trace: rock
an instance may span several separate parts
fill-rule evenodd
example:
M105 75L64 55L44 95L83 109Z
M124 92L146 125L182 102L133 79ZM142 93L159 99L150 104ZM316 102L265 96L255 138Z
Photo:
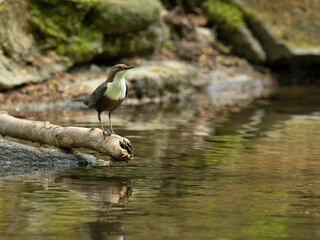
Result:
M257 72L249 74L250 73L238 73L231 75L227 74L223 71L219 70L214 70L208 74L209 79L208 81L208 85L206 89L208 94L212 98L216 105L225 105L229 102L233 102L237 103L239 101L249 103L255 98L266 96L269 96L273 91L275 86L274 81L270 76L257 73Z
M320 48L306 49L305 49L299 48L301 49L292 50L293 54L292 58L290 59L290 63L294 66L303 66L301 67L310 66L315 66L317 69L317 65L319 65L320 63Z
M0 21L1 25L0 32L0 47L3 55L16 61L21 61L21 59L26 59L30 54L32 57L34 48L33 49L34 44L33 40L29 33L23 30L28 27L27 22L27 16L25 16L25 12L27 11L26 4L15 2L11 3L1 3L0 8Z
M252 17L248 18L248 24L250 28L254 34L264 47L267 57L269 63L275 62L282 59L287 59L291 57L293 53L292 52L288 46L286 46L284 42L279 39L275 38L275 37L270 30L266 25L266 23L263 23L256 18L255 17Z
M276 37L266 25L268 24L264 23L264 24L259 20L256 19L249 22L250 27L259 40L263 45L267 55L268 61L271 64L279 64L299 66L312 66L320 64L320 48L296 48L292 47L285 42L281 39Z
M31 25L33 30L33 34L38 37L41 49L47 50L51 49L55 51L60 55L67 56L72 59L75 63L90 61L96 57L120 57L127 54L138 53L147 50L151 50L161 46L162 40L168 38L168 30L164 25L159 23L161 19L160 18L161 3L157 0L139 0L125 1L103 0L91 1L75 0L67 4L62 0L49 1L41 0L30 0Z
M86 20L94 3L90 1L75 0L71 1L67 4L62 0L49 1L43 0L28 0L28 5L29 24L29 28L35 40L37 41L38 47L42 52L52 50L63 56L67 56L75 62L82 62L89 61L97 54L102 52L103 33L96 27L96 23Z
M28 22L29 17L27 5L26 1L13 1L9 3L3 3L0 7L0 22L2 26L0 29L0 90L12 88L30 82L40 82L45 80L62 71L65 71L71 64L68 58L59 56L52 52L47 52L47 54L41 54L39 50L38 46L33 37L28 31L29 27Z
M0 52L0 90L10 89L27 83L38 83L48 79L53 76L60 72L65 71L70 67L72 62L67 58L56 56L47 56L39 55L37 59L30 65L22 64L15 61L7 58Z
M179 96L184 93L185 90L192 85L192 80L196 79L198 72L196 68L188 64L176 61L150 61L141 63L141 65L134 68L127 73L126 78L129 90L134 90L137 98L148 97L152 98L164 96L166 95ZM82 83L85 87L89 94L100 84L104 81L106 77L101 77L103 78L93 79Z
M266 62L266 56L264 51L261 45L247 27L245 22L244 17L239 8L234 4L230 2L219 0L213 0L211 1L207 0L203 5L206 15L211 23L217 26L218 36L232 45L232 48L235 53L245 58L251 62L260 64Z
M233 50L236 54L245 58L250 62L258 64L264 63L266 60L266 54L263 49L261 45L251 32L246 26L244 26L232 32L232 35L226 36L225 37L228 41L228 42L232 44Z
M213 31L210 29L206 27L198 27L197 30L198 36L199 34L199 39L204 42L205 42L206 45L210 44L214 44L216 41L216 37Z
M127 79L130 87L138 92L139 97L145 96L146 97L158 97L168 93L171 94L176 94L181 93L187 88L191 86L191 81L197 77L197 72L198 72L196 68L188 64L176 61L172 61L163 61L147 62L136 68L128 72L126 79Z
M316 66L320 61L320 48L318 45L318 29L320 26L319 21L316 21L317 17L317 6L306 6L301 2L294 4L277 4L271 8L269 0L262 0L260 4L254 4L249 1L235 0L226 1L218 0L208 0L202 5L210 22L217 26L218 36L231 44L235 53L245 58L250 62L259 64L267 62L272 65L278 64L296 66ZM301 14L301 9L309 10L310 14Z
M160 49L163 42L169 38L169 31L166 25L165 26L162 22L158 22L158 23L151 25L145 30L135 32L131 32L117 36L105 37L105 40L103 44L103 53L97 57L101 57L106 58L123 56L138 53L144 52L149 50Z
M2 26L0 30L0 90L12 88L31 82L36 83L44 81L61 72L66 70L75 63L88 62L97 56L104 57L117 57L129 54L135 54L161 47L162 42L168 38L169 34L168 28L161 23L160 16L161 3L157 0L131 1L114 1L108 0L92 1L74 0L67 4L62 0L49 1L43 0L14 0L0 4L0 22ZM96 11L98 5L105 7L98 10L106 10L108 5L112 11L113 15L97 15L92 18L91 13ZM109 32L112 36L105 35L98 27L101 22L120 31ZM112 18L118 14L124 14L121 21L112 22ZM108 16L110 21L105 21Z
M134 32L144 30L154 23L159 21L160 17L160 12L162 7L160 1L156 0L132 0L128 1L122 0L117 1L111 0L100 0L95 2L93 6L93 12L92 16L98 24L102 32L106 35L116 35L125 34L129 32Z
M90 64L89 68L89 72L92 73L98 74L102 74L104 73L103 69L99 66L95 64Z
M75 168L81 165L98 165L98 160L92 155L84 153L79 152L75 153L71 152L65 152L60 149L56 148L39 148L23 144L0 138L0 164L1 168L11 166L11 168L34 166L45 166L55 168Z
M254 4L250 1L232 0L234 2L240 7L245 17L247 24L254 34L264 48L267 55L268 62L271 64L278 64L291 65L296 67L301 66L316 66L320 61L320 53L319 40L320 34L319 30L320 24L318 20L319 4L312 3L306 4L301 1L292 1L292 4L280 2L272 7L270 7L270 1L266 0L261 0L258 4Z

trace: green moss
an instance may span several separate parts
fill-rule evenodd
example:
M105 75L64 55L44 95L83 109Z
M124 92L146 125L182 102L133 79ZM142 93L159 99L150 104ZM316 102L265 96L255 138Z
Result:
M90 60L91 56L92 56L102 51L103 36L101 32L93 28L89 28L84 31L81 32L77 35L72 36L71 39L69 46L68 44L66 50L66 55L70 56L74 59L77 59L82 58L82 60Z
M222 31L226 33L231 33L235 31L237 29L245 25L245 24L242 13L235 4L234 4L227 0L207 0L207 1L203 3L203 7L210 22L217 25L221 30Z
M173 44L172 41L166 40L168 41L164 41L162 44L163 47L168 49L172 49L173 48Z
M11 5L10 7L10 4L6 3L2 3L1 5L0 3L0 12L5 11L9 9L10 9Z
M86 23L85 19L93 4L92 1L80 0L65 1L63 0L29 0L29 6L31 17L30 19L32 31L42 50L54 50L59 54L68 56L72 58L76 61L88 60L90 54L96 52L102 44L102 33L96 29L94 24Z

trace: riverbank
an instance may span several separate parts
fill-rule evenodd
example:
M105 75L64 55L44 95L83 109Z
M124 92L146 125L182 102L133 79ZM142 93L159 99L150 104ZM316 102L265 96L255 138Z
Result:
M192 41L188 43L178 42L169 50L164 48L157 52L145 57L125 58L117 61L136 67L129 71L126 78L129 89L128 96L123 105L139 105L147 103L168 103L178 101L186 101L193 100L202 94L210 97L212 105L220 106L247 103L256 98L269 96L276 86L275 81L270 72L263 68L256 69L245 60L235 56L230 56L223 54L210 42L199 42ZM76 66L68 71L61 73L42 83L30 83L24 86L10 90L0 92L0 100L2 104L2 110L13 112L22 110L33 111L50 111L63 108L68 109L78 108L83 105L70 102L74 98L90 94L99 84L103 82L110 67L96 63L89 63ZM186 52L193 55L192 60L186 61L178 52ZM194 48L202 49L201 54L197 52L188 52L190 44L198 44Z
M100 35L104 34L104 45L110 45L100 52L99 44L92 39L87 44L89 48L80 54L77 47L72 53L69 49L61 50L62 42L66 46L74 47L74 39L64 40L59 38L70 31L76 36L80 33L81 27L72 30L64 28L59 19L53 19L56 25L54 29L45 28L37 21L39 17L46 18L35 10L44 7L36 2L25 3L16 1L17 9L13 8L10 4L4 6L1 14L9 14L11 20L10 24L14 23L14 14L26 11L31 7L31 22L26 22L19 18L17 24L31 24L33 30L29 36L23 31L16 35L12 35L12 44L20 39L25 40L30 39L30 45L24 52L28 52L35 48L48 47L45 42L52 44L49 50L42 51L48 57L32 55L27 58L25 71L21 61L18 66L7 63L16 71L21 71L14 80L22 76L26 81L18 84L9 77L5 79L6 84L2 86L4 90L0 94L1 109L9 111L32 110L40 111L56 109L60 107L65 109L81 107L70 103L73 98L88 95L101 83L105 80L108 70L113 64L122 63L136 66L127 73L127 83L129 87L128 96L124 104L136 105L153 102L158 103L192 100L201 93L207 96L214 95L213 105L225 105L242 100L247 102L255 98L270 95L275 84L272 76L266 68L252 66L244 59L231 54L232 47L224 44L217 40L215 31L205 26L207 21L206 16L202 13L195 15L182 13L180 8L176 8L169 11L164 9L162 5L154 1L154 5L149 5L153 12L145 22L143 10L134 9L122 4L116 6L141 20L138 32L132 33L133 29L124 26L121 33L108 32L103 26L99 26ZM61 1L52 6L55 10L71 12L81 9L81 16L89 17L98 6L89 4L64 6ZM13 61L18 55L13 53L19 50L10 45L13 49L11 54L5 55ZM84 28L89 31L94 25L82 19L78 21L84 21ZM144 31L145 40L138 42L134 39ZM35 80L38 72L46 82ZM118 34L122 35L121 41L113 35ZM49 30L55 30L55 35L49 35ZM157 36L157 41L153 41L149 36ZM108 17L98 13L99 19ZM57 63L62 64L62 68L56 69ZM104 6L115 6L110 2ZM156 25L162 29L158 33ZM67 17L67 21L75 21ZM34 38L42 35L41 39ZM129 40L124 44L123 39ZM142 51L141 46L147 47ZM8 25L8 32L12 29ZM40 32L32 32L40 29ZM120 41L121 45L115 45ZM146 46L152 46L151 50ZM129 17L126 21L130 23Z

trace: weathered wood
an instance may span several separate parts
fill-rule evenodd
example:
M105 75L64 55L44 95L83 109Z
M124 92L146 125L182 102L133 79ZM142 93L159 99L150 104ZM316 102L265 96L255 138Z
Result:
M109 136L104 137L101 130L96 128L68 127L64 127L45 122L33 121L16 118L4 111L0 113L0 134L3 136L8 136L29 141L56 146L57 147L70 149L75 148L88 148L104 154L107 154L116 159L122 161L130 161L133 157L133 151L129 140L118 135L113 134Z

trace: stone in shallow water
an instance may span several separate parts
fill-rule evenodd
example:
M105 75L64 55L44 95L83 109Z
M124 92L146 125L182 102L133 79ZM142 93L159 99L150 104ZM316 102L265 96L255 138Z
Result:
M53 169L69 168L73 168L77 167L81 164L88 165L98 165L99 163L95 157L91 155L79 152L77 153L60 151L56 148L39 148L18 143L4 139L0 139L0 162L1 168L6 170L7 172L9 168L13 171L14 168L27 168L29 167L35 170L38 168Z

